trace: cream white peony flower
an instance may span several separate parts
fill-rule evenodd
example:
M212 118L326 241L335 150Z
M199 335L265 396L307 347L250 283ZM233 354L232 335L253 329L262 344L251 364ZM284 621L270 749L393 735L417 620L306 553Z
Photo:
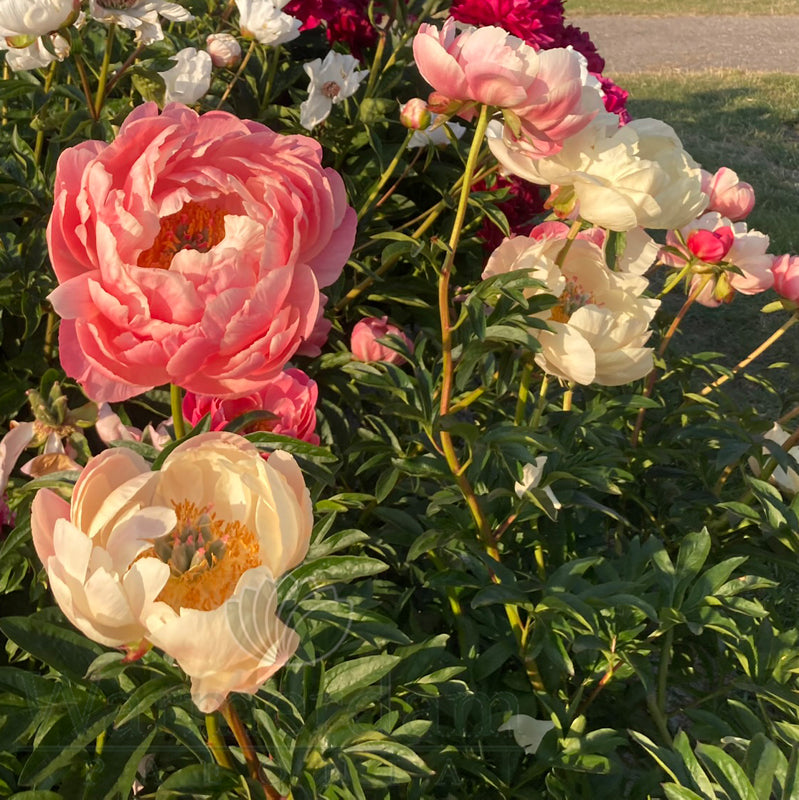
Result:
M90 0L89 7L90 16L100 22L107 24L113 23L123 28L136 31L136 43L145 45L164 39L159 17L172 21L190 21L194 17L182 5L166 0Z
M546 288L528 290L528 295L551 294L558 298L557 305L538 315L547 323L549 331L534 331L542 347L534 359L547 373L581 384L620 385L644 377L653 367L652 350L644 346L650 335L649 325L659 305L659 301L640 296L649 284L644 277L630 273L613 272L606 266L601 248L591 239L579 238L573 241L561 267L557 266L555 259L565 243L564 238L545 236L539 239L521 236L505 240L492 254L483 273L483 278L520 269L529 270L532 277L542 282Z
M6 63L12 71L16 72L44 67L56 60L63 61L70 53L69 44L65 38L58 34L52 34L51 38L55 54L51 53L45 46L41 37L25 48L9 48L5 55ZM0 49L4 49L0 44Z
M206 713L217 709L230 691L253 692L291 656L298 643L297 636L276 617L276 579L305 558L312 529L311 501L300 471L290 454L275 452L266 462L255 447L240 436L216 431L189 439L171 452L157 472L140 457L127 449L108 450L91 460L81 474L69 505L50 490L41 490L34 499L31 518L35 548L45 566L56 600L67 617L89 637L105 645L125 647L135 653L154 643L173 657L192 679L192 696L197 706Z
M302 22L281 11L289 0L235 0L240 16L240 29L243 37L250 39L254 39L261 44L272 46L277 46L297 38Z
M211 57L213 65L217 67L231 68L236 66L241 62L242 54L241 46L235 37L227 33L215 33L208 36L206 40L207 51Z
M333 105L353 95L357 90L361 81L368 75L369 70L357 70L360 62L352 56L330 51L323 60L317 59L304 65L304 69L310 79L308 98L300 106L300 125L309 130L324 121L330 113Z
M175 66L163 72L159 73L163 79L165 84L164 104L176 102L186 105L191 105L197 102L209 90L210 86L212 67L212 59L208 52L191 47L187 47L177 52L172 58L177 62Z
M33 43L33 39L52 33L72 22L77 16L81 0L0 0L0 37L12 40L7 43L13 47L26 47Z
M799 493L799 473L795 470L790 468L786 469L778 465L771 474L769 480L785 493L792 496ZM790 434L775 422L771 429L764 435L765 439L772 441L781 446L788 440ZM749 463L750 467L756 476L760 476L760 466L755 458L750 458ZM788 451L788 455L799 463L799 446L793 446ZM769 455L769 449L763 448L763 455Z
M523 470L522 481L514 483L514 490L516 494L520 499L524 497L525 493L538 486L543 476L543 471L547 460L547 456L542 455L535 458L533 462L524 465ZM551 487L547 486L543 490L554 506L554 508L559 510L562 506L560 502L555 495Z
M526 149L524 142L502 137L502 127L495 124L489 130L489 145L495 157L509 172L535 183L560 187L561 203L576 203L575 211L584 219L596 225L617 231L627 231L637 227L663 229L678 228L695 218L707 205L707 196L702 192L701 170L686 152L672 128L659 120L639 119L619 127L617 116L610 114L600 114L583 130L566 140L562 150L554 156L534 159Z

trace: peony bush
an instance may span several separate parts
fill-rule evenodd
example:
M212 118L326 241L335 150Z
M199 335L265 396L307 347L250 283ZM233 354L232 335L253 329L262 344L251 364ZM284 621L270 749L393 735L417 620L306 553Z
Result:
M756 195L740 165L697 164L666 120L633 119L589 36L567 22L561 0L323 0L0 0L2 187L0 210L3 370L0 391L0 633L0 795L21 798L451 798L789 798L799 782L799 633L794 596L799 535L799 411L791 368L764 355L797 321L799 255L773 253L768 234L746 226ZM775 321L766 339L741 329L749 356L705 352L682 334L698 311L729 325L730 303Z

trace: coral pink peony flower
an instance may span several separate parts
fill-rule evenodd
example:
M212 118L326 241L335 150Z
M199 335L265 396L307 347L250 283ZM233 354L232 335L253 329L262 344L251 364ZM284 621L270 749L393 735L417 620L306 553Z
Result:
M795 303L799 303L799 257L793 255L785 254L775 258L773 262L772 271L774 278L774 283L773 288L780 296Z
M301 474L291 455L275 451L267 463L243 437L212 431L186 441L171 452L157 472L138 455L124 448L108 450L90 460L76 483L70 505L49 489L40 490L33 502L31 516L34 546L46 569L53 593L64 614L88 637L105 645L124 647L136 655L153 643L174 658L192 679L192 699L206 714L218 708L231 690L252 693L286 662L297 646L297 637L276 616L275 580L305 557L312 528L311 502Z
M532 158L555 154L561 149L563 140L583 129L602 107L598 89L586 85L587 76L576 53L563 49L536 52L534 48L499 27L466 28L462 33L456 35L454 19L449 18L440 32L434 25L422 24L413 42L414 57L420 72L437 93L448 99L462 118L471 119L474 115L474 104L483 104L498 107L518 119L518 129L513 132L530 144Z
M708 195L709 199L707 210L718 212L732 221L739 221L745 219L754 207L755 201L754 188L749 184L739 180L737 174L729 168L722 167L714 175L702 169L702 190Z
M354 326L351 336L351 349L353 356L356 360L367 362L376 361L387 363L401 363L405 360L403 355L378 340L391 336L400 338L409 350L413 350L413 343L400 328L388 322L388 317L378 318L374 317L362 319Z
M204 415L210 414L211 430L220 430L241 415L254 411L268 411L275 417L254 423L242 430L243 433L261 430L289 436L315 444L319 444L319 438L315 433L318 390L315 382L299 369L288 369L264 386L259 391L245 397L225 400L187 392L183 401L183 414L192 425L196 425Z
M119 401L169 381L199 393L223 397L249 394L277 375L315 326L320 299L319 288L335 281L353 246L356 212L347 205L343 181L335 171L321 166L321 147L308 137L279 135L264 126L217 110L201 116L183 106L169 105L161 115L153 103L135 109L122 126L115 143L86 142L64 151L58 163L55 182L55 205L48 227L49 252L60 285L49 297L60 317L60 357L66 373L80 381L89 397L98 401Z

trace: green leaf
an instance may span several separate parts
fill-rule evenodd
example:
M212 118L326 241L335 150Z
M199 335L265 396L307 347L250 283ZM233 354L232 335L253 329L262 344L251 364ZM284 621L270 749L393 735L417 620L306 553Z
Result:
M715 793L709 795L699 795L686 787L675 784L663 784L663 788L665 792L667 800L712 800L716 797Z
M367 758L379 760L389 765L398 767L409 775L431 775L432 771L416 753L407 746L394 741L384 740L361 743L347 748L345 752Z
M703 795L711 798L714 797L715 793L711 782L699 763L692 749L687 735L682 730L675 736L673 744L675 750L680 753L694 783L699 790Z
M119 728L132 719L146 712L153 704L166 695L182 689L184 694L188 688L173 676L160 676L150 680L135 689L120 708L114 723L114 728Z
M76 631L33 617L7 617L0 620L0 630L12 641L41 661L76 680L83 679L95 658L104 652L102 648Z
M242 786L242 778L235 772L223 768L213 763L205 763L185 767L170 775L159 787L155 796L156 800L184 800L188 797L195 797L199 798L214 797L222 793L233 791Z
M722 749L713 745L698 743L696 750L698 755L711 771L718 782L724 789L728 796L733 797L737 800L758 800L754 789L740 765Z
M299 566L283 579L283 583L290 583L294 586L299 586L308 591L330 583L343 582L354 580L376 574L388 569L388 565L376 559L364 556L326 556L310 562L306 562Z
M334 701L341 701L348 695L355 691L372 684L381 679L391 671L402 659L398 656L386 654L381 654L348 660L334 666L326 673L323 688L324 692Z

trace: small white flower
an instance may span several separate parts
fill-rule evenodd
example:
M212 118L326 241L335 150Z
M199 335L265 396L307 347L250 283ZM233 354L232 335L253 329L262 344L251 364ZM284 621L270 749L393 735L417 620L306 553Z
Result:
M356 70L360 62L352 56L330 51L323 60L317 59L304 65L304 69L310 79L308 99L301 104L300 125L309 130L324 121L330 113L333 105L353 95L357 90L360 83L368 74L369 70Z
M20 40L19 45L24 47L31 44L31 39L56 31L74 19L78 12L80 4L79 0L1 0L0 5L0 37ZM17 44L13 41L9 43L13 46Z
M195 48L189 47L181 50L173 57L178 63L169 70L159 73L164 80L165 86L164 104L175 102L191 105L198 101L209 89L212 69L212 63L211 56L205 51L199 51Z
M450 137L447 130L457 139L461 139L467 127L455 122L450 121L440 125L435 125L440 115L433 114L429 128L422 130L415 130L407 146L410 149L432 146L445 146L450 143Z
M163 32L159 20L159 16L172 21L189 21L194 18L187 10L177 3L166 0L90 0L89 11L91 17L105 24L115 24L123 28L135 31L137 44L147 45L163 39Z
M255 40L262 44L270 46L278 46L294 39L299 35L299 30L302 24L300 20L282 12L282 8L288 0L235 0L240 14L240 27L242 35L246 38Z
M528 463L524 466L523 471L522 481L515 483L514 487L516 495L521 499L527 492L539 485L547 459L547 456L537 456L533 463ZM554 507L559 510L562 506L554 494L550 487L545 487L544 491Z
M504 724L499 727L497 731L512 731L517 744L524 749L527 754L532 754L536 753L546 733L556 727L551 721L539 720L527 715L512 715Z
M42 38L37 39L34 43L24 48L9 48L6 52L6 63L11 70L15 72L45 67L55 60L63 61L65 57L69 55L70 49L69 44L66 39L58 34L52 34L52 41L55 55L46 48Z

